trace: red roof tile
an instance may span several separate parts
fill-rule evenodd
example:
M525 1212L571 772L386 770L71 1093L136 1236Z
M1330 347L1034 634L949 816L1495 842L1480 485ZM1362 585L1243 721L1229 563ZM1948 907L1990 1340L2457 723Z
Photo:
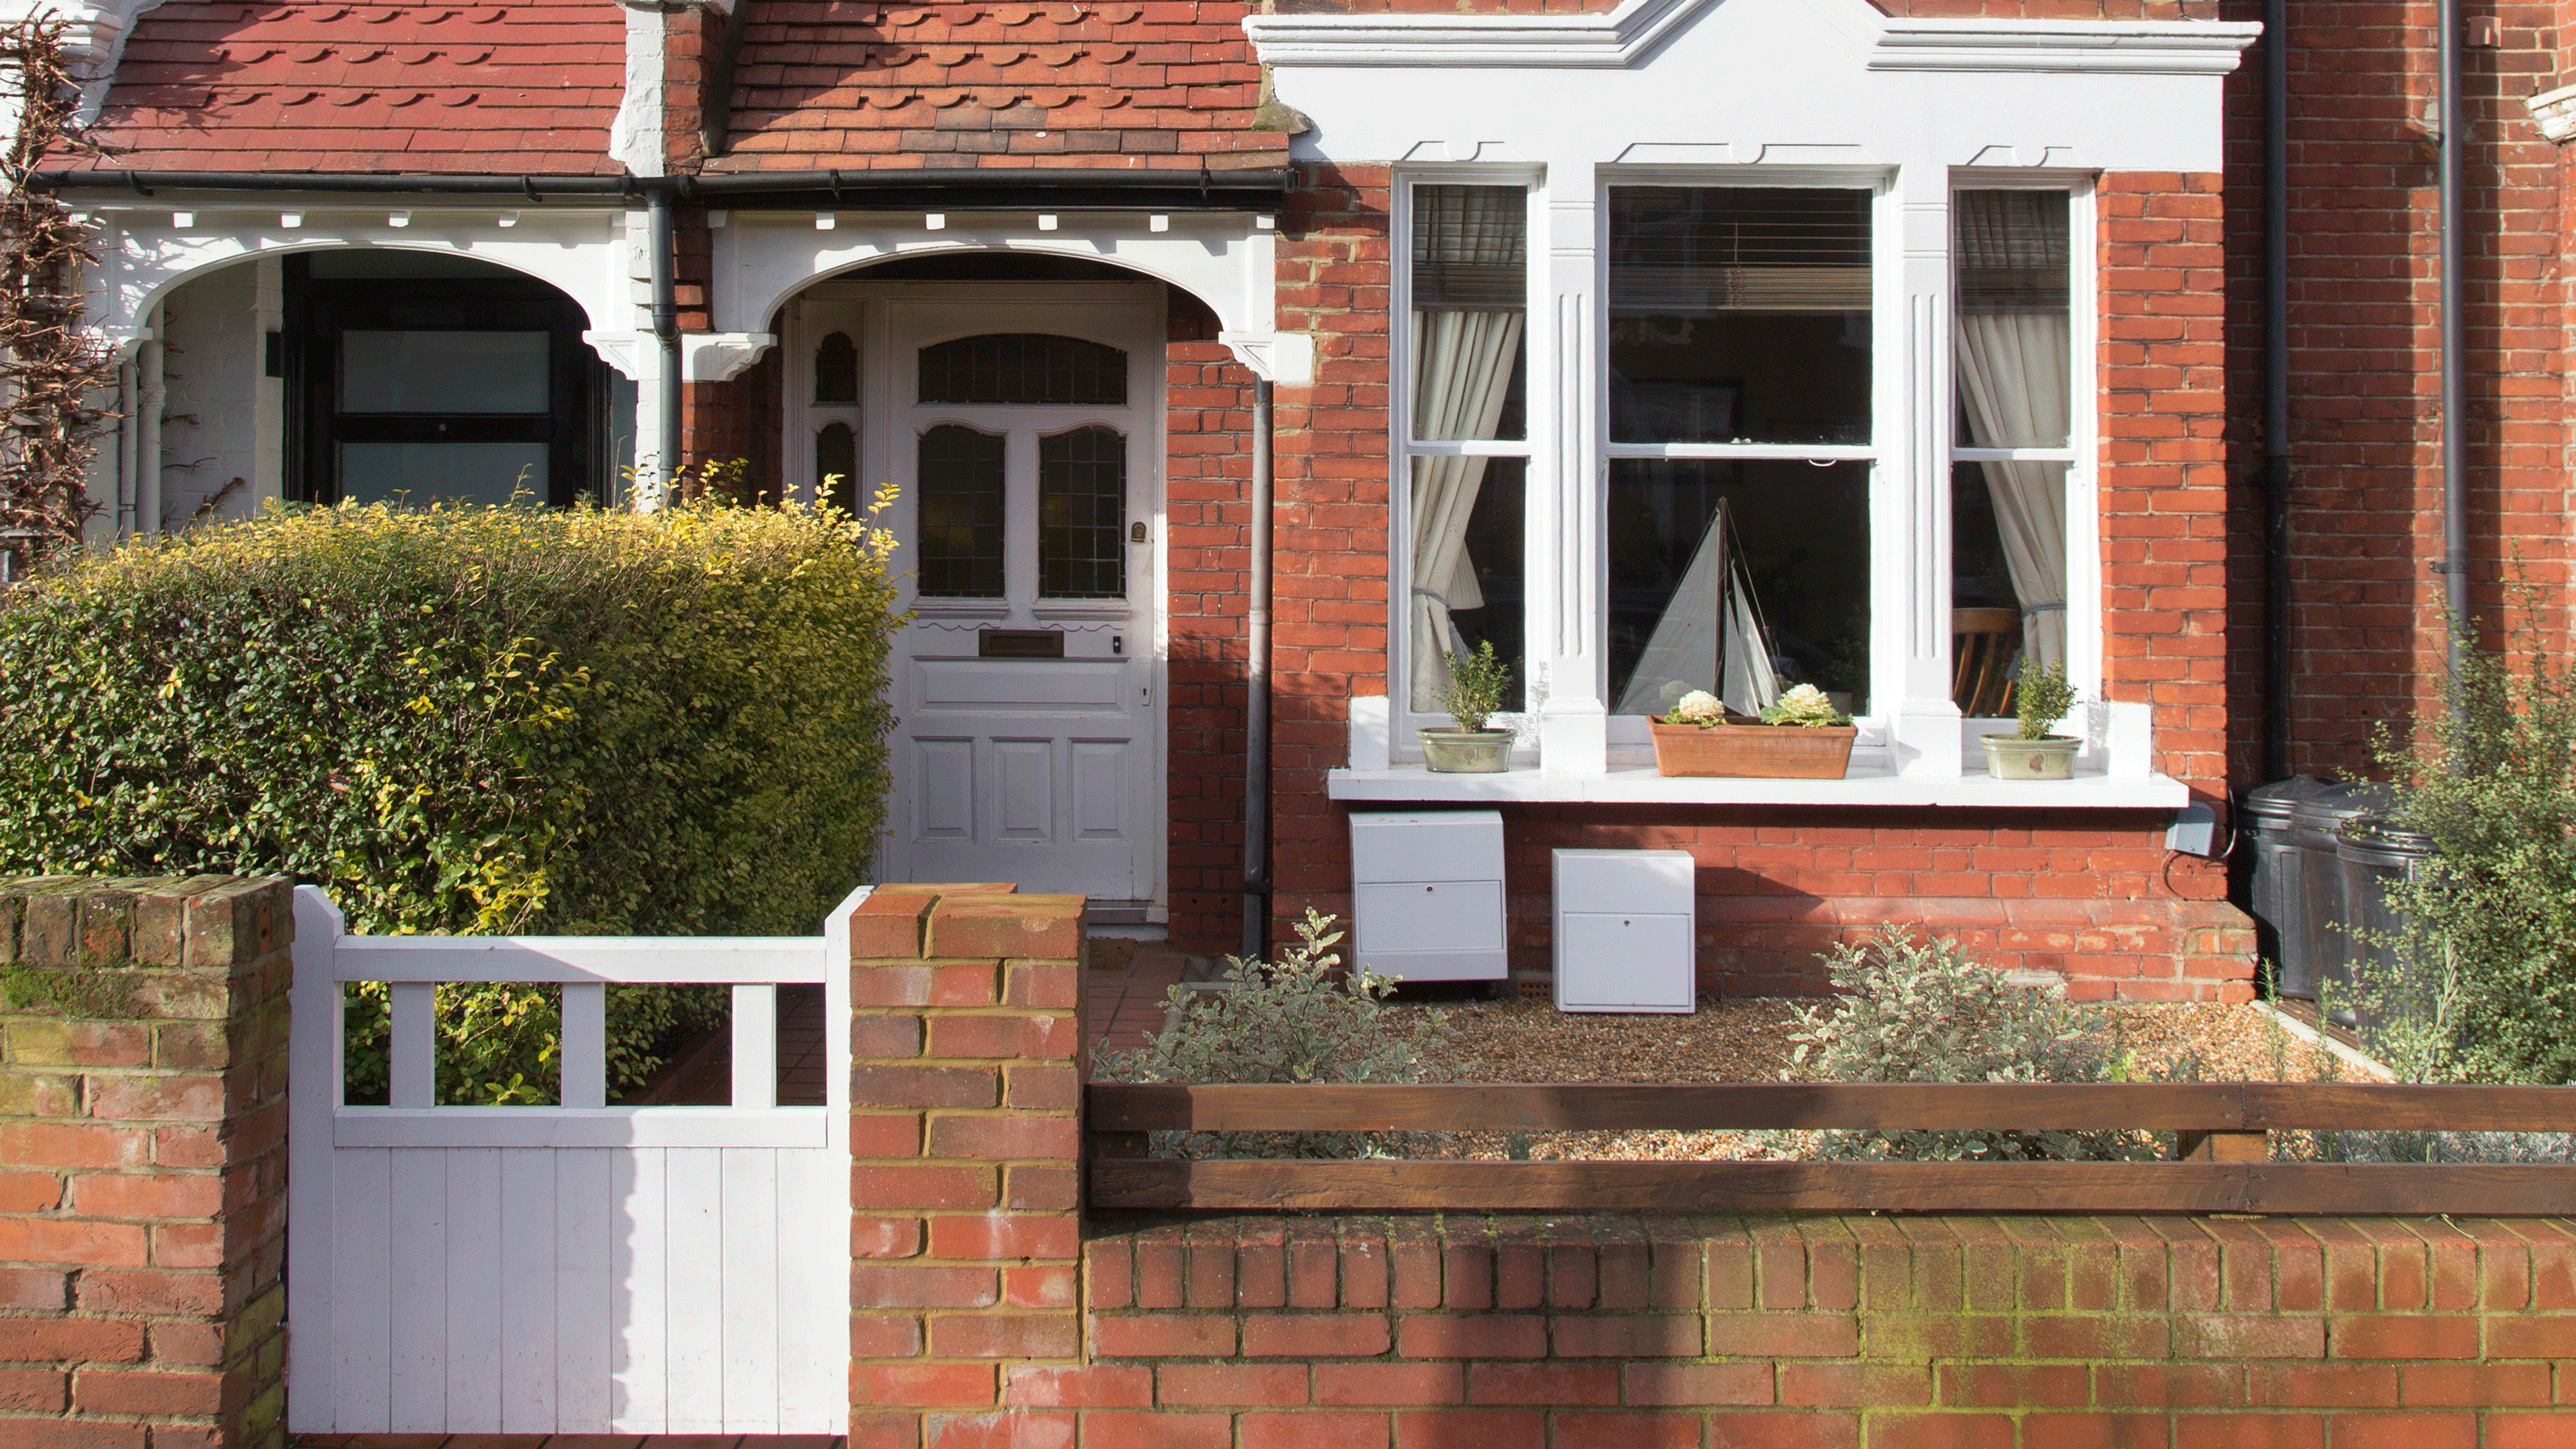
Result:
M90 142L105 148L103 156L63 156L56 164L76 168L218 171L410 172L464 174L619 174L607 152L609 125L624 92L624 12L610 0L400 6L172 1L144 15L129 40Z

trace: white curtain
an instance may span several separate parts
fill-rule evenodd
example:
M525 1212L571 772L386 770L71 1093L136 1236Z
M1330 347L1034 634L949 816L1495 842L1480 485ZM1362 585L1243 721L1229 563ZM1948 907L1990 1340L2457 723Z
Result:
M1443 652L1465 650L1451 619L1451 611L1482 607L1483 600L1466 547L1467 531L1487 465L1483 457L1417 457L1412 461L1410 650L1412 709L1424 712L1438 711L1437 692L1450 678ZM1524 318L1518 311L1416 310L1413 314L1414 436L1427 440L1489 439L1499 423L1520 346Z
M2069 319L2062 311L1961 311L1958 335L1958 377L1974 447L2062 447L2068 443L2071 372ZM2022 608L2025 656L2042 663L2066 662L2067 529L2064 464L2007 461L1980 463L1991 496L2012 585Z

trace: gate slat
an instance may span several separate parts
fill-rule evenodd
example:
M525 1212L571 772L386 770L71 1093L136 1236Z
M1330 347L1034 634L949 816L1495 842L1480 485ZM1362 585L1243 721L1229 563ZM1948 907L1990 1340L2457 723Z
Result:
M777 1152L781 1208L778 1265L780 1330L778 1338L780 1433L839 1433L848 1407L849 1174L843 1157L808 1151Z
M724 1287L724 1242L721 1230L725 1188L720 1149L672 1149L666 1152L665 1260L672 1327L667 1350L669 1433L712 1434L724 1432L722 1347L720 1333L708 1331L721 1322Z
M624 1223L624 1231L613 1234L615 1275L612 1322L616 1326L613 1404L613 1433L657 1434L669 1431L666 1335L670 1314L664 1251L666 1228L664 1178L669 1152L646 1150L613 1153L612 1220Z
M395 1150L390 1152L390 1208L387 1227L389 1352L388 1360L390 1431L398 1433L443 1433L446 1423L446 1160L445 1151Z
M555 1174L553 1290L555 1295L555 1341L553 1345L557 1432L607 1434L612 1428L611 1378L614 1341L612 1305L617 1290L613 1258L623 1229L617 1218L612 1183L612 1157L620 1155L608 1149L551 1149L540 1154L552 1161Z
M329 1406L332 1429L342 1432L389 1432L391 1427L390 1275L393 1265L390 1241L392 1152L384 1148L334 1151L329 1167L333 1180L330 1276L325 1293L331 1306L331 1343L315 1348L329 1351L335 1359Z
M553 1264L558 1251L555 1154L542 1149L508 1149L500 1152L500 1433L559 1433L558 1392L554 1346L558 1329Z
M725 1433L779 1433L779 1196L774 1149L726 1149L722 1154L722 1402Z
M497 1149L462 1149L447 1154L446 1400L447 1428L458 1433L498 1433L501 1426L503 1292L501 1266L504 1252L499 1155Z

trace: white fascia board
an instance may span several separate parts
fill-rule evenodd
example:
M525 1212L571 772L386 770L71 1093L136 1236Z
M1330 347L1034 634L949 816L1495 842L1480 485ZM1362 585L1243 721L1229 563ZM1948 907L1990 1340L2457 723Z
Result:
M1626 0L1607 14L1559 15L1252 15L1242 22L1261 63L1269 65L1490 68L1626 68L1710 0Z
M1872 70L2226 75L2236 69L2243 51L2261 38L2260 23L1924 19L1886 19L1868 63Z
M1630 68L1668 35L1720 0L1627 0L1605 15L1252 15L1242 22L1262 64L1275 66L1453 68ZM1874 70L1905 70L2222 75L2234 71L2242 51L2260 38L2261 26L2253 23L1946 20L1900 20L1877 17L1868 64ZM1846 26L1859 17L1829 2L1818 14Z

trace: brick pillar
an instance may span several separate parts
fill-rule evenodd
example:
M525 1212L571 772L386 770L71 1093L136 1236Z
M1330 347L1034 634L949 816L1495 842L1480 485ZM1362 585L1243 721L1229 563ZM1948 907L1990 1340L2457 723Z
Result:
M15 1449L263 1449L284 1444L283 1317L287 1016L292 915L287 881L208 876L185 879L0 881L0 1294L0 1443Z
M1001 1364L1072 1364L1081 1353L1078 1306L1082 896L1016 894L1011 885L880 885L852 916L852 1449L999 1443L1034 1446L1071 1443L1071 1415L999 1409L998 1378Z

